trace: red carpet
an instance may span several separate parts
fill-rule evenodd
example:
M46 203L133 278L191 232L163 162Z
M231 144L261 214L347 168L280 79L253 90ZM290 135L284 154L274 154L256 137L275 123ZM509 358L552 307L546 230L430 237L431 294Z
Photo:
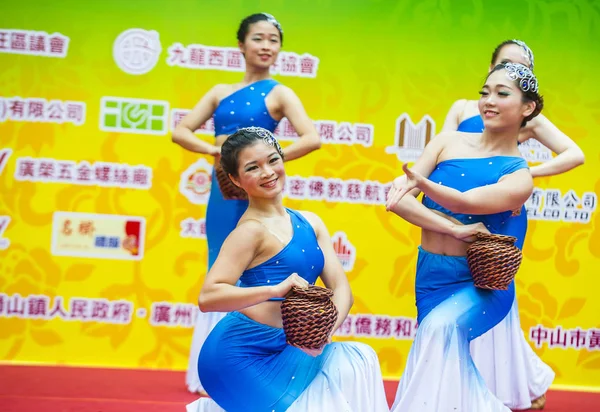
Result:
M155 412L184 412L186 404L197 398L187 392L184 387L184 372L143 370L109 369L2 365L0 369L0 412ZM548 395L548 402L544 412L590 412L599 410L600 400L600 393L552 391ZM390 404L394 398L397 382L386 382L386 390Z

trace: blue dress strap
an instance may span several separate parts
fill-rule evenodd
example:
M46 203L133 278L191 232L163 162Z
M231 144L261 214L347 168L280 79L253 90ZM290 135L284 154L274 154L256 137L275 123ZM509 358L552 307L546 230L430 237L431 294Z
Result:
M273 132L277 126L278 122L270 114L266 106L265 100L268 94L279 84L276 80L270 79L265 79L250 84L235 91L224 98L220 101L214 113L215 135L229 135L234 133L240 128L253 126L262 127Z
M521 169L525 169L529 167L526 161L522 158L514 158L514 160L512 160L503 165L501 169L500 174L502 176L513 173Z

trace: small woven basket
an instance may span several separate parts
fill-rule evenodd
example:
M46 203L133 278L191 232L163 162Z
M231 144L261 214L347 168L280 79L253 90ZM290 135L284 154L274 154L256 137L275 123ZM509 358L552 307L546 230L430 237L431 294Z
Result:
M247 194L244 190L235 185L228 176L218 161L215 166L215 172L218 184L224 199L229 200L248 200Z
M306 349L320 349L327 343L338 316L337 310L331 299L334 291L311 284L307 289L293 287L287 295L281 306L283 325L287 343L293 346Z
M514 245L516 238L511 236L477 233L476 239L469 247L467 251L467 262L474 280L474 286L484 289L499 290L507 290L509 285L513 280L520 266L522 259L522 251Z

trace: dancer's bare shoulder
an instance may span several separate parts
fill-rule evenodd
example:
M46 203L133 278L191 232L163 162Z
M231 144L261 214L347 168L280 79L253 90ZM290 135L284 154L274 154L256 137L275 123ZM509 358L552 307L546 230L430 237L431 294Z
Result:
M236 91L240 89L240 84L231 84L221 83L215 85L209 92L215 99L218 102L222 100Z

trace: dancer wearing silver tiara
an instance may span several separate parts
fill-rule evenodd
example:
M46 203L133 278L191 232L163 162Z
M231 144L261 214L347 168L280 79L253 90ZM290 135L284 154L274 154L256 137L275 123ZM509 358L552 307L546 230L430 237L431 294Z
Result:
M206 93L193 109L173 131L173 141L189 151L214 156L218 163L221 146L227 137L242 127L257 126L273 131L282 118L286 117L299 135L299 139L285 148L286 160L294 160L320 148L320 139L314 126L295 93L289 88L270 78L270 67L275 63L283 42L283 31L278 21L271 14L259 13L246 17L240 24L237 35L238 43L245 60L245 73L241 82L236 84L218 84ZM206 225L208 248L208 271L212 267L225 239L234 228L248 205L248 201L224 199L218 184L214 171L206 214ZM186 378L187 387L191 392L205 394L198 376L197 360L202 344L216 323L223 317L223 313L199 313L195 326ZM215 120L215 141L212 145L196 137L193 132L211 117Z
M476 233L491 233L515 236L520 229L512 223L512 211L521 207L532 193L533 183L527 164L520 154L516 144L520 129L539 114L544 102L538 92L537 80L528 68L520 64L502 63L492 69L481 91L479 110L484 119L485 129L481 134L453 132L442 132L428 144L412 169L402 165L406 175L395 179L385 207L422 229L422 243L419 248L415 286L418 328L399 385L392 412L434 412L445 411L468 412L509 412L508 408L490 392L474 364L470 354L469 343L495 326L507 315L514 301L514 281L507 290L486 290L475 287L465 254ZM424 195L422 205L416 198L421 191Z
M471 353L476 365L491 391L507 406L514 410L541 409L545 406L545 395L556 374L540 359L528 343L521 328L518 312L517 299L514 303L507 317L490 331L471 343ZM555 126L544 115L539 115L520 130L518 142L520 144L534 138L559 155L544 163L530 168L533 177L548 176L566 172L584 163L584 154L578 146ZM472 133L480 133L483 129L483 121L477 109L477 100L460 100L454 103L447 116L442 130ZM493 53L490 70L497 64L504 62L520 63L534 69L534 55L530 48L521 40L507 40L496 47ZM516 236L523 241L527 228L526 208L522 207L519 216L512 219L512 223L518 227L520 232Z
M282 322L281 301L293 286L303 288L320 278L333 293L331 300L337 310L338 316L330 335L343 323L353 303L352 293L344 271L333 248L327 228L317 215L285 208L281 202L285 179L284 154L273 135L267 130L255 127L239 129L223 143L220 162L231 180L248 194L249 205L236 227L226 239L216 260L208 274L199 297L201 311L231 311L219 322L206 339L199 356L200 377L211 399L203 398L187 406L188 412L336 412L389 412L377 355L368 345L353 342L329 343L318 349L304 349L287 344Z
M531 171L533 178L555 175L566 172L584 163L585 157L582 151L574 141L561 131L544 116L540 115L527 124L521 131L519 135L519 145L532 139L537 140L558 155L552 159L532 167ZM482 120L477 108L477 100L470 100L463 99L455 101L447 115L443 126L442 131L458 131L480 133L483 128ZM490 70L498 64L505 62L510 62L522 64L534 70L534 55L531 49L523 42L519 40L507 40L498 45L493 52L490 66Z

